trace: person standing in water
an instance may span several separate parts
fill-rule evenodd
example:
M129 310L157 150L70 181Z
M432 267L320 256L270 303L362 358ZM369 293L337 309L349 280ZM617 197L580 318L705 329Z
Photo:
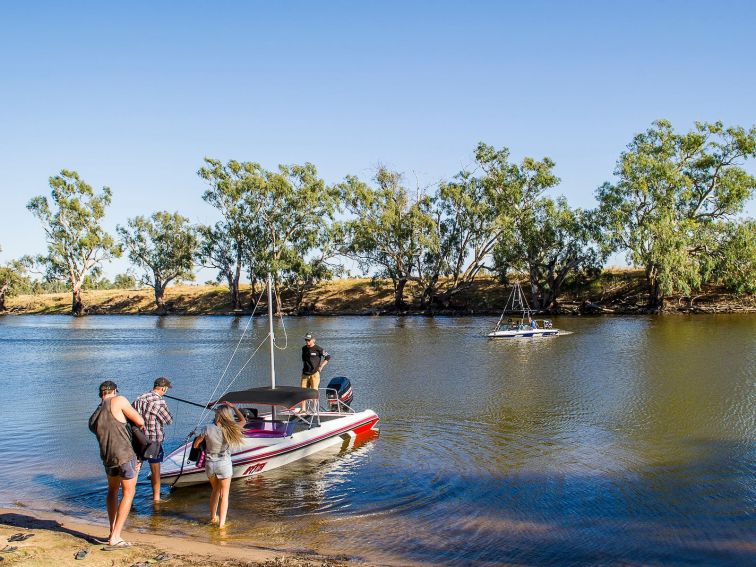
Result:
M111 381L105 381L98 387L101 403L89 419L89 428L97 437L100 448L100 454L107 475L108 489L106 504L110 527L110 532L105 550L127 547L131 545L122 539L121 534L131 508L135 492L139 467L132 445L128 422L131 422L140 428L144 428L144 421L140 414L132 407L124 396L119 396L117 385ZM119 489L121 490L121 501L117 501Z
M229 499L230 485L233 474L233 468L230 451L232 447L241 445L243 438L242 428L246 423L245 417L235 405L229 402L222 402L225 404L216 410L213 423L207 425L202 432L194 441L193 445L196 449L204 440L206 444L205 470L212 488L210 501L211 523L223 528L226 524Z
M158 377L154 382L152 390L141 395L133 402L133 406L145 420L145 433L148 441L160 444L159 453L155 458L148 459L153 493L153 504L161 503L160 482L160 470L164 455L162 443L164 439L164 426L172 423L173 417L163 397L172 385L169 379L165 377Z

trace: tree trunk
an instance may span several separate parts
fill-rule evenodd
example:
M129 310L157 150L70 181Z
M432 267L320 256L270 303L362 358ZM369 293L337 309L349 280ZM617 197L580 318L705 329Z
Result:
M164 298L165 288L160 281L156 280L155 282L154 289L155 300L157 307L157 315L165 315L167 311Z
M421 307L424 307L432 305L435 303L438 295L437 288L438 276L434 275L429 281L426 286L421 297Z
M656 310L660 310L663 306L664 302L664 298L657 276L657 270L655 266L647 266L646 271L646 277L648 293L648 306Z
M280 286L275 280L273 284L274 294L274 311L276 315L282 315L282 304L280 296Z
M84 315L84 305L81 298L81 290L79 286L74 284L72 294L72 316L79 317Z
M561 289L569 273L574 267L574 263L570 262L555 275L552 273L547 277L547 281L549 292L543 294L544 298L542 306L543 310L555 308L557 307L557 299L561 293Z
M241 268L241 264L237 262L235 273L232 278L232 284L230 287L232 298L232 306L233 310L241 310L241 299L239 287Z
M406 278L402 278L397 280L395 286L394 307L397 309L402 309L406 308L406 304L403 299L403 294L408 280Z
M303 303L305 293L306 289L306 284L302 284L297 291L296 289L295 298L295 303L293 311L294 315L299 315L300 310Z
M0 287L0 312L4 312L6 309L5 300L7 291L10 286L10 282L8 281Z
M530 283L531 293L531 298L533 310L537 311L541 309L541 300L538 285L539 274L536 269L531 268L529 272Z

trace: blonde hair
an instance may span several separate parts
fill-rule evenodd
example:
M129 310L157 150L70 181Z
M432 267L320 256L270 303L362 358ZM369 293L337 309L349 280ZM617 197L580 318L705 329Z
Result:
M235 421L234 414L231 408L227 406L224 406L215 411L215 423L220 427L224 441L232 446L236 446L241 445L243 438L242 427Z

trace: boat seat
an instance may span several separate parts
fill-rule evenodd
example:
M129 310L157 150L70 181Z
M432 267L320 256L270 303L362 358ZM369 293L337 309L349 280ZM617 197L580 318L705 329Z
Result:
M261 437L283 437L287 435L288 431L288 423L280 420L274 420L252 419L246 423L243 429L244 436L248 438Z

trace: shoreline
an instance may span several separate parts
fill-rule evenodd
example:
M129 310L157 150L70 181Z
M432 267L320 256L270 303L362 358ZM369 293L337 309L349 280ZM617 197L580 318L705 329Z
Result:
M367 277L322 282L303 293L300 303L296 303L290 293L282 293L282 312L289 317L306 316L338 317L346 316L498 317L506 303L509 288L490 278L482 278L469 288L458 294L449 304L430 306L412 302L412 287L408 288L405 307L397 308L393 303L393 289L389 281L373 281ZM694 297L674 296L668 297L662 310L647 307L647 297L641 290L638 272L604 273L602 279L587 286L566 291L561 297L557 308L532 312L538 317L618 315L729 314L756 313L756 294L736 294L716 286L707 286ZM242 309L232 309L228 288L220 285L175 285L166 290L166 311L159 314L151 288L130 289L86 290L82 294L86 315L105 315L248 316L261 310L253 307L258 296L249 285L243 285L240 290ZM71 315L71 292L19 296L6 298L6 309L0 315Z
M167 566L248 567L343 567L358 564L366 567L371 564L339 556L322 555L314 551L299 552L269 548L253 544L241 545L236 541L205 542L190 538L171 535L161 535L127 528L124 532L125 538L133 546L113 551L103 551L102 538L107 538L107 528L102 525L69 516L62 512L45 512L20 507L14 508L0 507L0 546L4 546L12 533L34 534L25 541L7 543L18 549L0 554L4 565L19 565L26 564L58 566L78 564L74 557L80 550L86 550L85 564L97 567L116 565L138 565L157 564ZM155 561L162 554L168 554L170 558Z

